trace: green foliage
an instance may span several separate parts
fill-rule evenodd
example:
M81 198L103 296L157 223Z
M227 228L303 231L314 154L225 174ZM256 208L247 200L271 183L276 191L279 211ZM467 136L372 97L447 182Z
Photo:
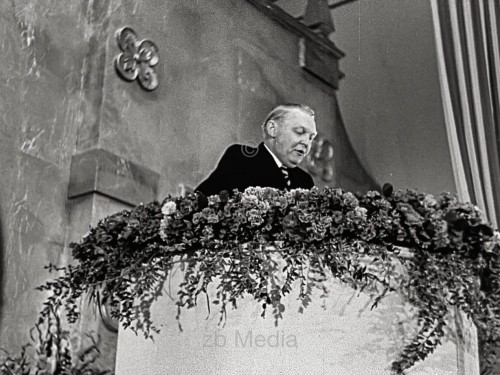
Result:
M245 191L208 197L193 194L183 198L168 197L162 204L155 202L113 215L100 222L80 243L71 245L76 265L58 269L63 275L40 288L52 292L41 314L47 317L52 306L63 303L71 323L79 318L78 300L85 294L98 304L109 303L113 308L111 314L125 326L149 338L159 331L151 320L150 306L161 294L165 278L177 262L184 265L184 278L177 297L178 312L195 306L198 298L205 295L210 284L217 285L215 300L209 301L218 307L222 323L228 306L235 306L239 298L250 295L262 306L262 314L271 313L277 324L285 312L282 297L290 293L294 282L299 280L302 308L308 307L314 288L324 291L323 281L333 277L359 289L378 285L379 297L375 299L374 306L388 293L397 291L418 309L419 331L393 364L393 372L400 374L434 351L444 336L445 318L449 310L458 307L469 316L482 332L483 360L493 366L495 347L500 345L500 283L499 236L484 220L476 206L459 202L447 193L436 197L410 190L393 192L391 188L384 189L385 197L376 192L357 195L337 189L280 191L272 188L250 188ZM394 271L395 262L405 270L405 277L398 277ZM278 284L277 272L285 273L285 283ZM277 253L284 264L277 263Z

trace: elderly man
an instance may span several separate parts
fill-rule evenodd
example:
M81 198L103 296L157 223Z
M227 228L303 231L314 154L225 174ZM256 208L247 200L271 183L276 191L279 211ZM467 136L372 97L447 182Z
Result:
M271 187L281 189L305 188L309 189L314 186L312 177L298 166L311 149L311 144L317 134L313 110L307 106L298 104L285 104L277 107L270 112L263 124L263 131L264 141L256 148L238 144L230 146L221 158L217 167L206 180L195 189L207 195L217 194L221 191L237 189L241 191L251 186Z

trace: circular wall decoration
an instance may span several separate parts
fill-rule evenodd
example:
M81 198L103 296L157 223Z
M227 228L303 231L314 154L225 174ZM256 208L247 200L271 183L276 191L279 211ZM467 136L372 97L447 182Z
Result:
M159 61L158 48L155 43L146 39L138 42L137 35L133 29L128 26L118 30L116 34L117 44L122 52L115 59L115 67L118 74L121 78L127 81L133 81L137 79L141 87L146 90L151 91L157 88L159 83L156 73L153 68Z
M307 157L307 168L310 173L321 178L324 182L329 182L333 181L334 175L333 159L334 153L333 144L329 140L321 136L315 139L312 144L311 150Z

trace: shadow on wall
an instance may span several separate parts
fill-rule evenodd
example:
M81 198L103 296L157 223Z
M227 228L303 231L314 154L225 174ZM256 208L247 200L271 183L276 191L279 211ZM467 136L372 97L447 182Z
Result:
M374 179L361 162L350 140L348 135L337 99L335 99L335 103L336 109L335 113L336 117L337 131L338 131L335 146L341 156L339 161L338 170L338 186L346 190L362 192L362 193L371 190L381 191L381 184ZM355 126L355 124L347 124L350 126Z

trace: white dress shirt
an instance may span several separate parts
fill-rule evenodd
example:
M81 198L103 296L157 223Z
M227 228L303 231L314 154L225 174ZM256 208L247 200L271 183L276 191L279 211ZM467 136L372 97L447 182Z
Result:
M284 165L283 164L275 154L270 150L268 146L264 143L265 148L267 149L275 161L278 167L280 168Z

